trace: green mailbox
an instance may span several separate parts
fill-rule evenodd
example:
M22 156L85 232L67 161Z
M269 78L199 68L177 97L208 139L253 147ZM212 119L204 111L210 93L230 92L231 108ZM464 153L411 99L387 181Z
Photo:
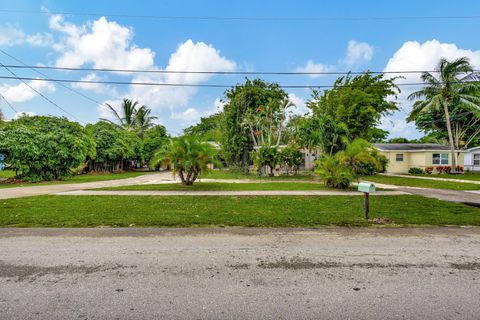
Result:
M358 191L366 193L371 193L375 192L375 185L371 183L360 182L358 185Z
M364 194L364 216L368 221L369 215L369 194L375 192L375 185L371 183L362 182L358 184L358 191L363 192Z

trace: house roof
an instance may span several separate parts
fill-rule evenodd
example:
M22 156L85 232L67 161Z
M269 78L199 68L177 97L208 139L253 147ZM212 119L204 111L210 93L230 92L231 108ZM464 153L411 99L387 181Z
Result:
M480 150L480 146L476 146L478 147L474 147L467 149L468 152L473 151Z
M445 145L424 143L425 144L407 143L378 143L373 145L377 148L382 151L444 151L448 151L449 147Z

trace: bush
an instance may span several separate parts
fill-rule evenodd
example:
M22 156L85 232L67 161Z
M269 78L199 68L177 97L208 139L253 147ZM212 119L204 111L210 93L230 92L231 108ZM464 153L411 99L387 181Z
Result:
M446 174L450 174L452 169L451 166L446 166L444 167L444 171Z
M280 159L280 154L276 146L262 146L254 151L252 155L253 156L254 164L256 168L259 175L268 174L269 176L273 176L275 167L278 163ZM269 172L265 169L268 168Z
M438 173L441 174L444 172L445 168L444 166L438 166L435 168Z
M409 169L408 173L411 174L423 174L424 172L421 168L415 167L413 167Z
M95 155L88 158L88 166L90 171L116 171L129 169L131 165L141 160L141 140L134 132L125 130L111 123L101 121L94 124L87 125L86 130L90 136L95 141L96 151Z
M425 169L425 173L430 174L432 174L434 168L432 167L426 167Z
M300 165L302 164L302 154L299 147L295 145L290 144L283 148L280 152L280 161L281 165L285 167L286 171L287 175L288 174L292 171L296 174Z
M463 173L464 171L464 167L460 165L457 165L456 167L456 171L459 173Z
M351 168L347 166L344 162L333 156L325 156L315 162L315 166L316 168L315 173L319 175L324 182L327 187L345 189L349 187L354 177Z
M19 178L32 182L57 179L61 179L72 174L74 170L83 164L88 155L93 156L95 152L93 140L88 136L82 126L65 118L46 116L36 116L30 117L26 116L10 122L0 128L0 153L4 155L4 161L16 172Z

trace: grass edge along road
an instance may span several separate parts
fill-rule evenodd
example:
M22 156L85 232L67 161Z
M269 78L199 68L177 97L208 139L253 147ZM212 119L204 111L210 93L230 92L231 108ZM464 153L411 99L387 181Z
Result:
M177 197L131 196L127 197L115 196L39 196L34 197L0 200L0 227L101 227L105 226L116 227L226 227L308 227L331 226L368 226L373 222L363 220L363 201L362 197L340 196L260 196L239 197L231 196ZM465 225L480 226L480 208L410 195L371 197L371 218L385 218L399 225Z
M185 186L178 183L152 184L133 185L116 187L107 187L92 190L131 191L129 190L137 191L233 191L264 190L274 191L311 190L322 190L343 191L340 189L334 189L326 187L322 182L299 182L295 181L283 182L278 181L274 182L262 181L258 182L237 183L215 182L197 182L190 186ZM344 191L356 190L356 188L352 187Z

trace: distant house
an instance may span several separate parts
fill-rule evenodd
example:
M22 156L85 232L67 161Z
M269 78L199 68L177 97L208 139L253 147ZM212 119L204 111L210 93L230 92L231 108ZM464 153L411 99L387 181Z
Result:
M449 147L437 144L424 144L402 143L378 143L373 146L380 151L380 153L387 157L389 161L386 170L387 173L408 173L409 169L413 167L424 169L427 167L448 166L452 166L452 161ZM458 165L463 165L464 161L464 151L459 151L458 161Z
M472 171L480 171L480 146L472 148L466 150L464 160L464 166L465 170Z

